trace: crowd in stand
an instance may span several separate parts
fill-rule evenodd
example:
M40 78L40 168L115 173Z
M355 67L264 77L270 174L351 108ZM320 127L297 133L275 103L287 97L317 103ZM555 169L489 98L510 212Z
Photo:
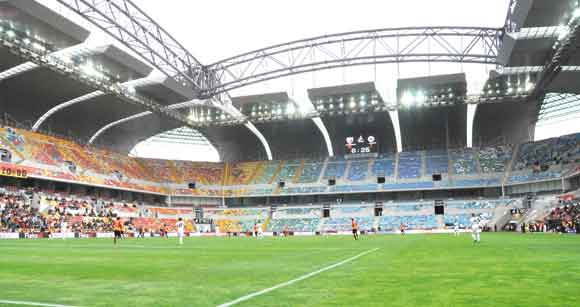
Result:
M554 231L564 233L576 233L580 234L580 200L571 200L569 201L563 201L559 207L553 209L549 215L546 219L546 223L549 231Z
M3 191L0 195L0 232L15 232L24 229L29 229L40 230L46 228L48 221L42 216L38 214L38 210L33 208L25 202L24 197L18 193L10 193Z

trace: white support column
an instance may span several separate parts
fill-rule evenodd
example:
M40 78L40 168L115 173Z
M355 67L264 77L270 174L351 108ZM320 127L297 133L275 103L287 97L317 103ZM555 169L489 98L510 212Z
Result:
M402 144L401 131L398 113L397 109L389 111L395 134L397 150L399 153L403 151Z
M272 155L270 147L266 139L262 134L252 123L248 121L243 125L245 126L256 135L262 144L266 152L268 159L268 160L272 160Z
M333 146L328 132L328 131L320 117L314 117L316 118L312 118L312 120L318 128L322 134L326 144L329 158L334 156Z
M241 120L246 118L239 110L232 105L230 101L223 101L225 97L222 97L222 103L220 103L214 99L210 99L210 103L215 107L219 109L233 117ZM266 152L268 159L272 161L272 155L270 147L268 142L261 132L249 121L247 121L243 124L247 128L259 139L263 146Z
M468 104L467 107L467 117L466 138L466 143L468 148L472 148L473 146L473 128L475 116L478 104Z

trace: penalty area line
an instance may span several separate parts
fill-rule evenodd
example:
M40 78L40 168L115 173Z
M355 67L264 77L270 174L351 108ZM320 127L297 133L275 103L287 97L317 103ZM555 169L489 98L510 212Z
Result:
M380 248L374 248L361 253L336 263L320 269L316 271L306 274L296 278L276 285L244 296L232 301L218 305L217 307L228 307L248 300L257 296L259 296L275 290L281 288L286 287L295 283L309 278L345 264L349 262L353 261L370 253L377 251Z
M4 300L0 300L0 304L17 305L33 306L50 307L76 307L78 306L64 305L58 304L42 303L36 302L22 301Z

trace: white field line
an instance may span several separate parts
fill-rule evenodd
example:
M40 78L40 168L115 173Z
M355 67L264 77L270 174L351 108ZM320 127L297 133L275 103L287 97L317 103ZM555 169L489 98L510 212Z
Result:
M66 305L54 304L44 303L34 302L22 301L4 300L0 300L0 304L18 305L33 306L52 307L75 307L77 306Z
M279 284L247 295L241 297L232 301L218 305L217 307L228 307L248 300L254 297L262 295L280 288L286 287L295 283L309 278L342 265L355 260L368 254L376 251L380 248L374 248L358 254L352 257L346 259L313 272L309 273L288 281Z

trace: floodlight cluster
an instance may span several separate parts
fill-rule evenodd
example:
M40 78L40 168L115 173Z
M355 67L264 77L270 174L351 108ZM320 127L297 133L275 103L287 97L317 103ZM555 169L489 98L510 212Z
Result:
M229 125L240 124L244 120L236 118L224 111L219 109L212 106L204 105L200 105L189 108L189 113L187 117L191 122L192 120L194 126L199 127L203 127L219 125L226 126L224 125Z
M488 80L481 93L481 98L499 98L508 96L527 95L534 90L537 77L537 73L530 73L526 74L504 76Z
M114 95L123 100L140 105L144 106L149 110L160 113L181 121L188 121L185 117L178 112L163 106L151 99L141 95L134 89L123 87L119 81L115 82L98 68L85 62L79 65L75 64L74 59L69 57L59 57L50 53L54 51L51 46L36 38L28 36L30 34L25 31L19 31L11 27L7 28L5 23L2 23L0 33L0 45L3 45L23 57L39 65L51 68L92 87ZM37 48L40 44L44 48ZM187 122L193 126L194 122Z
M265 102L247 103L241 106L241 112L253 122L259 122L292 119L299 118L301 115L297 106L292 101L288 100L289 101L273 101Z
M15 43L21 44L33 50L37 53L45 54L53 51L53 46L41 38L36 35L32 35L29 31L19 29L20 27L11 22L5 21L0 21L0 36L2 36L6 39Z
M333 115L346 114L381 111L386 110L386 107L381 98L377 93L353 93L355 94L320 97L316 97L312 99L314 103L317 112L321 115Z
M420 89L412 90L404 90L399 99L399 105L406 108L427 106L446 105L461 103L465 100L465 91L451 87L447 87L443 88Z

